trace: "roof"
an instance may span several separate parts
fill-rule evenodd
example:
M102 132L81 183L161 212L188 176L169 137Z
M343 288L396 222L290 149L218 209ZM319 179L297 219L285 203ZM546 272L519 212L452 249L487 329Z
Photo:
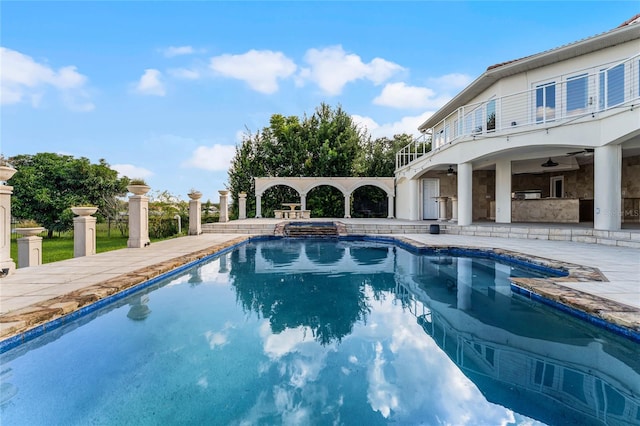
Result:
M640 38L640 15L639 13L612 30L546 51L501 63L489 66L486 71L417 128L423 130L432 127L462 105L466 104L497 81L506 77L600 50L612 46Z

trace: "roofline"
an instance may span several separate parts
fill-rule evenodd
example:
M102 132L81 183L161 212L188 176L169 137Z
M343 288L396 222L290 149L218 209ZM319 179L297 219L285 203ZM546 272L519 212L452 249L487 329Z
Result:
M631 24L616 28L608 32L536 54L497 66L491 66L483 73L418 127L421 132L432 127L453 112L460 106L466 104L500 79L562 61L577 57L640 38L640 24Z

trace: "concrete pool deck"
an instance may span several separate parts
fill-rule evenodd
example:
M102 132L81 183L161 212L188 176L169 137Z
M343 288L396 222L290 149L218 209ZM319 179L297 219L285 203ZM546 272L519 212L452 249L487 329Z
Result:
M145 248L123 249L17 270L10 276L0 279L0 339L5 339L25 332L118 292L239 243L255 235L215 233L184 237L156 242ZM394 234L389 236L419 246L455 246L516 252L530 257L547 259L551 263L566 263L583 266L582 271L569 277L551 280L530 280L521 284L527 289L587 313L595 313L605 320L640 333L640 250L634 248L562 241L517 239L439 234Z

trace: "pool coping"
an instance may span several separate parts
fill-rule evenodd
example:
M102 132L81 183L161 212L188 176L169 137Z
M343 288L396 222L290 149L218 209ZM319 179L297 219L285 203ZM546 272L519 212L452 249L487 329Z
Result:
M562 282L607 282L607 278L596 268L525 254L505 249L477 247L473 246L426 244L404 236L358 235L337 237L341 240L356 240L391 243L413 251L447 251L452 254L500 259L549 271L564 271L567 275L547 278L512 278L512 291L516 293L559 309L640 343L640 309L567 287L562 287ZM188 254L150 265L26 307L0 315L0 322L11 324L0 333L0 354L23 343L68 323L151 285L168 276L177 274L211 257L225 253L246 242L253 241L283 239L277 236L248 235L237 237Z

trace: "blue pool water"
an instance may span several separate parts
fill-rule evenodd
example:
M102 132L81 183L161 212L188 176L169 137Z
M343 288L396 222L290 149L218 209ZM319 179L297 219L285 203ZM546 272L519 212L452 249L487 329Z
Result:
M171 424L411 424L497 425L502 424L640 424L640 362L636 343L511 293L510 276L541 276L539 272L483 259L419 253L386 243L304 240L254 241L156 284L77 321L2 354L0 414L2 425Z

